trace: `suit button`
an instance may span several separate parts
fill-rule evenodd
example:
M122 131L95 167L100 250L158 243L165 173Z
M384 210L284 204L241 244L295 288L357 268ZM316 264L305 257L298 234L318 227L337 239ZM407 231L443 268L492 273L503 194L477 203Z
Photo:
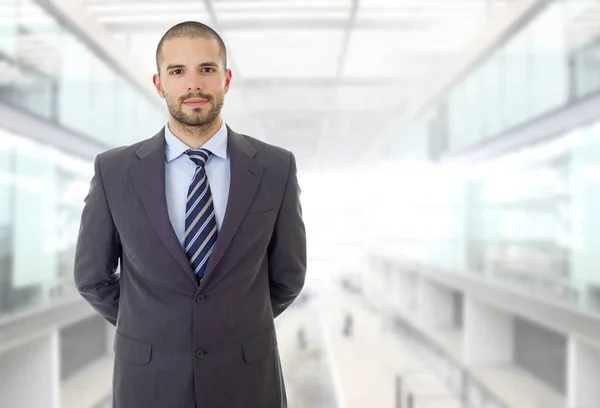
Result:
M206 300L206 296L202 294L201 294L196 297L196 301L198 304L202 304Z
M198 349L196 352L196 358L201 359L205 356L205 351L201 349Z

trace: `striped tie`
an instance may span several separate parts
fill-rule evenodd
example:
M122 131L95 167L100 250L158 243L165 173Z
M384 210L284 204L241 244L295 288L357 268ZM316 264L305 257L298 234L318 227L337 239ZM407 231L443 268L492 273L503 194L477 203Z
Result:
M191 263L196 275L200 280L203 277L209 257L212 252L217 239L217 229L216 220L212 196L205 168L207 162L211 152L205 149L199 150L188 150L185 152L189 157L197 166L192 183L189 188L186 204L185 225L185 238L184 243L187 256Z

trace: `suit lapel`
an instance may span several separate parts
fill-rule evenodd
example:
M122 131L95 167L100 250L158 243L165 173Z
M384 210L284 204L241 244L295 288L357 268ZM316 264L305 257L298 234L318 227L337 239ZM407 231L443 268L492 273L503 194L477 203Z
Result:
M228 149L230 156L231 180L226 210L223 223L214 249L209 259L205 274L205 278L210 275L226 252L249 208L255 196L263 174L263 168L254 158L257 152L255 148L242 136L234 132L228 126Z
M136 153L139 159L131 164L129 168L135 187L150 221L160 238L169 251L196 285L197 280L186 254L177 237L170 221L167 208L165 188L165 141L163 128L158 134L144 143Z

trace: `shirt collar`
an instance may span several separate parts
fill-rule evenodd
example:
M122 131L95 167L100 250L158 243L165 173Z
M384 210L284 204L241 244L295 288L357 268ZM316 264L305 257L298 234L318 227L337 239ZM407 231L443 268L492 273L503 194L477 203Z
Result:
M210 151L214 155L224 159L227 159L227 128L224 121L221 121L221 125L219 129L202 147ZM180 156L186 151L191 148L172 133L167 122L165 126L166 156L167 162L171 162Z

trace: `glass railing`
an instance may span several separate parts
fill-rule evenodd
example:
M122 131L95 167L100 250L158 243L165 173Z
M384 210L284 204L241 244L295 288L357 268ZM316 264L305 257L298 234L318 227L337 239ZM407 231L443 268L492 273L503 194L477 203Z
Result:
M350 279L346 279L341 282L342 289L359 299L371 310L384 316L389 322L388 326L403 344L409 348L428 369L435 376L445 385L454 399L460 401L461 408L517 408L506 405L501 398L487 387L473 375L469 368L452 356L433 339L401 314L396 312L398 308L391 300L386 298L385 292L376 297L364 293L361 287ZM405 389L404 392L408 394L406 399L409 405L413 403L413 408L418 408L420 404L419 398ZM403 378L401 374L396 380L402 383ZM427 400L420 402L426 404Z
M600 313L600 275L598 269L600 237L600 120L580 127L546 141L485 162L470 163L464 167L448 165L430 166L436 176L419 183L419 174L414 174L415 183L397 183L396 192L401 198L385 192L379 193L397 210L385 233L393 243L392 252L399 252L426 268L484 276L542 296L593 312ZM424 198L440 203L434 210L419 204ZM373 248L389 245L382 239Z
M420 154L435 157L457 153L497 137L511 130L589 96L600 92L600 80L598 74L598 65L600 61L600 27L595 23L600 4L597 0L551 0L532 16L526 23L484 55L441 94L435 97L434 101L388 146L393 156L400 156L404 150L420 143L426 145L420 149Z
M77 295L73 281L73 269L74 255L84 197L87 193L93 170L92 162L72 156L45 145L0 130L0 318L34 307L48 305L59 299Z
M397 335L417 353L422 360L453 392L461 402L463 408L512 408L507 405L495 394L474 377L467 367L456 360L434 341L401 316L396 315L393 319L393 329ZM418 407L418 401L415 401L415 407Z
M0 103L57 125L107 148L130 144L152 136L166 123L166 110L133 80L107 62L107 58L95 52L93 47L49 11L42 2L31 0L2 0L0 4ZM52 147L3 130L0 123L0 319L31 308L49 305L57 300L77 295L73 281L73 261L81 213L93 171L91 160L75 157Z
M35 0L3 0L0 5L0 102L23 110L102 143L109 147L133 143L155 134L166 121L166 111L160 106L158 97L155 101L126 75L120 72L91 50L87 43L76 35L67 27L61 24Z

